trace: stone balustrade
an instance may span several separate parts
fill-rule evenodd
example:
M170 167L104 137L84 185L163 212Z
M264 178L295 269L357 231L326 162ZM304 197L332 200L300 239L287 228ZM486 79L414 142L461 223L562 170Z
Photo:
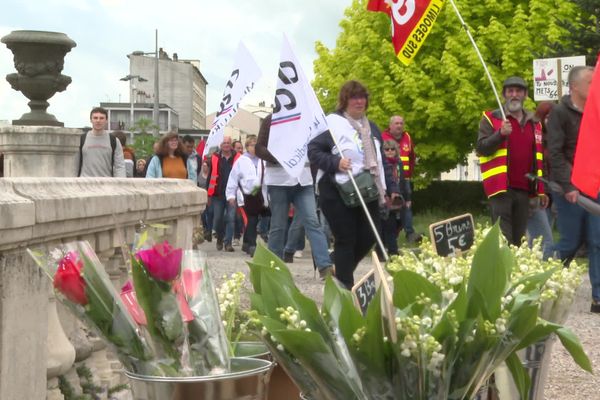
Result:
M57 378L60 374L78 390L77 377L72 368L74 362L83 363L94 371L94 376L102 386L107 387L119 381L111 371L118 365L104 344L84 330L78 322L53 301L50 282L27 254L26 248L51 248L57 244L75 240L89 240L105 266L113 282L118 285L124 281L126 275L120 246L132 243L136 226L140 221L164 223L170 227L166 233L177 246L191 249L193 230L200 225L200 214L206 203L206 192L189 181L168 179L149 179L12 177L0 179L0 399L62 399Z

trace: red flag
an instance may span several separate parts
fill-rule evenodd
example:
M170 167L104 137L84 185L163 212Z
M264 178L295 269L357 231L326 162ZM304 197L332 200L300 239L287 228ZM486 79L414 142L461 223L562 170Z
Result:
M392 40L397 56L403 64L408 65L413 59L430 32L444 4L444 0L369 0L367 7L368 11L383 12L390 16L392 27Z
M582 192L595 199L600 191L600 162L597 160L600 153L600 56L599 56L592 79L585 106L580 126L571 179L572 183Z

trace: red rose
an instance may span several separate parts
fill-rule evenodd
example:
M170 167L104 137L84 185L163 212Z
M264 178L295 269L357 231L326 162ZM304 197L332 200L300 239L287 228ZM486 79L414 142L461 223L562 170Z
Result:
M86 305L88 302L85 292L86 285L82 275L83 263L78 257L77 252L69 252L66 256L61 259L58 264L58 268L54 277L53 285L58 290L68 299L72 302L82 305Z

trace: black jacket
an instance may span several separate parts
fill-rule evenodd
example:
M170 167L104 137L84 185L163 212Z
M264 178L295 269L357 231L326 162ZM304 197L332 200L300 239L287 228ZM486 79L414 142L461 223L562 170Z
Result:
M330 131L326 131L311 141L308 145L308 156L311 164L315 165L320 169L324 171L326 175L322 179L328 179L333 183L335 173L339 172L338 167L341 159L340 155L336 155L332 154L332 150L335 145L332 137ZM381 146L380 150L382 155L382 159L386 185L388 194L393 193L401 193L406 200L410 200L410 193L402 193L399 188L405 188L404 179L403 174L400 178L400 184L396 183L393 178L392 167L388 164L383 151L383 142L380 130L374 122L369 120L372 137L378 140Z
M560 184L565 193L570 191L577 190L571 183L571 175L581 119L582 119L582 111L578 110L573 104L569 94L562 98L560 103L553 108L548 119L547 126L547 141L550 175L550 179Z

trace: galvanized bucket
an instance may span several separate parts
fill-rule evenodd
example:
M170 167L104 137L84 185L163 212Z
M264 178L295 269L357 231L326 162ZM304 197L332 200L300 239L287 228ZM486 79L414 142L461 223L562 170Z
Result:
M231 372L224 374L208 376L188 377L164 377L144 376L132 373L125 372L129 378L134 400L268 400L268 386L273 365L271 361L249 358L231 358Z
M243 357L258 358L267 360L271 361L272 359L270 352L263 342L253 341L241 341L233 344L234 348L235 357Z

